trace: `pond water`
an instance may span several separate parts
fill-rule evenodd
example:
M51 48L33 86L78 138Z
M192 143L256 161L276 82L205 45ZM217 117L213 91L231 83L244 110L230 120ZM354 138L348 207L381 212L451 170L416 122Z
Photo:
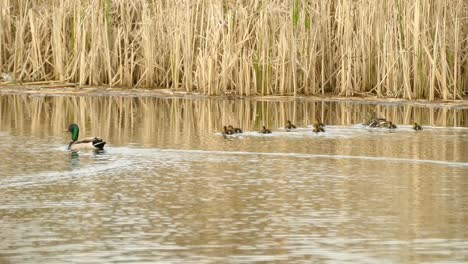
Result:
M0 263L267 263L350 263L460 263L468 261L468 109L423 108L406 105L388 105L317 101L271 101L167 98L97 97L1 95L0 104ZM80 124L80 136L100 136L108 142L103 153L66 151L70 135L62 131L72 122ZM365 120L368 112L388 118L399 126L396 130L368 128L358 124ZM223 137L219 132L224 124L244 128L242 136ZM327 124L325 133L313 134L311 125L317 117ZM286 132L283 127L287 119L299 126L296 131ZM269 136L257 133L263 124L274 131ZM424 131L413 131L411 125L415 121L423 125Z

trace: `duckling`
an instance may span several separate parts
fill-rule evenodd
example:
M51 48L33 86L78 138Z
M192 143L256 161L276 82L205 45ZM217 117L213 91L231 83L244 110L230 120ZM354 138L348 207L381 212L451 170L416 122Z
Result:
M390 129L396 129L397 127L396 125L391 122L393 121L388 121L384 123L380 126L383 127Z
M85 149L94 150L103 150L104 146L107 143L98 137L92 137L79 140L78 141L79 132L79 128L77 124L73 123L69 125L68 129L65 130L65 132L70 132L72 137L72 139L69 143L68 148L70 150L87 150Z
M316 123L312 126L314 127L313 130L314 133L325 132L324 128L323 127L322 125L321 127L319 123Z
M223 130L222 134L225 135L230 135L234 134L234 130L230 129L229 129L225 126L223 126Z
M272 133L271 130L267 129L264 125L261 131L259 131L259 133L266 134Z
M293 124L292 124L290 120L287 120L287 123L285 127L287 131L288 129L288 131L292 129L296 129L296 126Z
M235 133L243 133L243 131L239 128L234 128L231 124L230 126L229 124L228 129L233 131Z
M422 127L415 122L413 128L416 132L417 131L424 129Z
M319 128L323 130L324 128L325 127L324 123L321 122L320 119L316 119L314 125L315 128L315 125ZM323 132L325 131L321 131Z

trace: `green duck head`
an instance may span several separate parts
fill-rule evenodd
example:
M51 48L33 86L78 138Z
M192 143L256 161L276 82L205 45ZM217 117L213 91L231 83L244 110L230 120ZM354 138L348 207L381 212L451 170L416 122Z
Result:
M66 131L66 132L70 132L72 137L72 141L74 142L78 140L79 133L79 129L78 125L74 124L76 123L71 123L73 124L70 124L67 130Z

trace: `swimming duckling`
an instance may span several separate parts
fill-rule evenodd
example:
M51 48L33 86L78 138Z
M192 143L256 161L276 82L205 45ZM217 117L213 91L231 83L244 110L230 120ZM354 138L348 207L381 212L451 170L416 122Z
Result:
M287 122L286 127L285 125L286 130L296 129L296 126L293 124L292 124L290 120L287 120Z
M396 125L391 122L393 121L388 121L384 123L380 126L391 129L396 129L397 127Z
M321 132L325 132L324 128L323 127L322 125L321 127L319 123L314 123L313 128L314 126L313 131L313 132L317 133Z
M243 131L239 128L234 128L231 124L230 126L229 124L228 129L233 131L235 133L243 133Z
M271 130L267 129L264 125L263 128L260 132L259 130L259 133L266 134L272 133Z
M234 134L234 131L231 129L229 129L225 126L223 126L223 130L222 134L225 135L230 135Z
M73 123L69 125L68 129L65 130L65 132L70 132L72 137L72 139L69 143L68 148L70 150L103 150L104 146L107 143L100 138L98 137L83 138L85 139L78 140L79 132L79 128L77 124Z
M416 123L414 123L413 129L417 131L424 129L419 125Z
M325 127L324 123L321 122L320 119L316 119L314 124L314 128L316 126L321 129L323 130L324 128ZM323 132L325 131L321 131Z

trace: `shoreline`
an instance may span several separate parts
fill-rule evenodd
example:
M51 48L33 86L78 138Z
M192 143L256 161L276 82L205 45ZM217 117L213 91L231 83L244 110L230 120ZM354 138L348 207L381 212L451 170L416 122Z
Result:
M229 95L207 95L193 92L175 91L171 89L155 89L104 87L93 87L87 86L79 87L64 85L51 86L47 85L43 86L37 85L0 85L0 95L12 94L36 96L111 96L134 97L171 98L202 99L239 100L274 101L318 101L341 102L364 104L399 105L408 105L422 107L430 107L454 109L468 109L468 100L454 100L446 101L438 99L433 101L423 100L410 100L399 98L379 98L375 96L364 96L342 97L331 94L319 95L279 96L251 96Z

